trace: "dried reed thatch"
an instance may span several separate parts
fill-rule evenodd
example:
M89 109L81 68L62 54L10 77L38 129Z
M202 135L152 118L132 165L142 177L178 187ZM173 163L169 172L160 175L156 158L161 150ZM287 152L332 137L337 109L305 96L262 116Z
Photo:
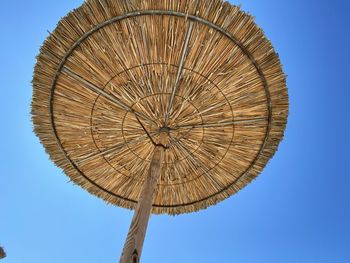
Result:
M0 249L0 259L2 259L6 257L6 254L3 248L1 246Z
M217 203L235 193L254 179L262 170L276 150L283 135L288 114L288 97L285 79L278 56L269 41L251 17L238 8L220 0L89 0L61 20L55 30L44 43L37 59L33 81L32 117L35 131L52 159L75 183L110 203L130 209L135 207L161 127L167 127L170 133L160 180L156 189L152 213L178 214L195 211Z

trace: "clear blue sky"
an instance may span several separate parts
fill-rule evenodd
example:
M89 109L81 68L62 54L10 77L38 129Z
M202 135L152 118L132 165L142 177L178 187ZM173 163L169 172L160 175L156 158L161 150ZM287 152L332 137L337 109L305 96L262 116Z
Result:
M153 216L150 221L142 258L142 263L175 262L302 263L350 263L350 175L348 163L350 144L349 114L350 96L350 29L348 1L296 0L292 1L260 0L256 1L232 1L255 16L258 24L262 27L280 55L288 80L290 99L290 115L285 137L276 155L257 179L236 195L206 210L176 217L162 216ZM118 261L132 215L130 211L120 208L106 205L102 200L90 195L79 187L68 182L68 178L52 164L33 132L30 117L30 105L32 90L30 83L36 56L42 43L59 19L69 11L81 4L81 0L39 1L0 0L0 81L1 95L0 112L1 116L0 143L0 185L0 245L5 246L8 256L3 263L67 263L80 262L89 263Z

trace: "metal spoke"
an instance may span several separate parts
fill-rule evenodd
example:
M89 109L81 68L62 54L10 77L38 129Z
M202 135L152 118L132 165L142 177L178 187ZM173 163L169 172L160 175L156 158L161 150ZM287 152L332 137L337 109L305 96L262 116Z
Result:
M249 123L255 123L265 121L267 121L267 117L263 117L265 118L259 118L240 120L226 122L212 123L191 124L185 125L179 125L169 129L174 130L176 130L186 128L194 129L195 128L206 128L223 127L236 124Z
M116 145L105 150L95 153L94 153L77 158L77 161L74 161L79 164L81 164L80 163L88 161L96 157L103 155L110 154L119 149L130 144L136 143L141 141L149 135L145 134L131 140L128 142L123 142ZM152 136L157 134L159 132L154 132L150 134Z
M165 117L165 125L167 125L167 123L174 99L176 92L178 88L180 78L182 74L184 63L188 50L189 45L189 41L191 36L194 22L190 20L188 29L186 33L185 40L182 51L181 58L179 65L175 82L172 90L171 97L169 101L168 106L166 110Z
M206 108L206 109L199 111L198 109L198 111L186 116L180 120L182 121L180 122L185 122L185 121L190 119L193 118L194 115L198 115L202 116L205 113L209 111L211 111L218 108L223 107L228 103L224 101L225 102L221 102L221 104L212 105L212 106ZM216 114L218 114L218 112L213 113ZM209 116L213 115L214 114L210 114ZM208 115L205 116L208 117ZM220 111L219 113L221 114Z
M68 67L64 66L62 69L62 71L75 79L83 83L84 87L88 88L94 92L101 95L120 108L124 109L126 111L134 114L134 115L152 122L156 124L154 120L150 119L147 115L138 112L133 109L120 100L116 97L110 94L109 94L103 90L74 72L70 69Z

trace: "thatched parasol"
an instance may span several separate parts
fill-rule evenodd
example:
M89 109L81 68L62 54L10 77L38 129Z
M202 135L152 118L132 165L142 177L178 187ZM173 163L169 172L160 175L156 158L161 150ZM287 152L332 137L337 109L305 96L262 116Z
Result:
M164 1L146 0L89 0L61 20L55 30L45 42L37 59L33 81L34 89L32 107L34 129L53 161L77 184L108 202L125 208L136 209L121 262L131 262L132 258L138 262L150 212L177 214L192 212L213 205L235 193L250 182L258 175L275 152L284 132L288 113L288 98L284 75L279 59L270 42L250 16L238 8L220 0L168 0Z
M0 259L2 259L6 257L6 254L3 248L1 246L0 249Z

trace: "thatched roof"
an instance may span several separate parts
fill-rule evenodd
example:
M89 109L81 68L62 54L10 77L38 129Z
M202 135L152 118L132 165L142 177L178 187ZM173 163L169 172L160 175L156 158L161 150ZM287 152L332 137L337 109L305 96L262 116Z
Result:
M48 37L40 51L34 73L32 111L34 129L52 160L77 184L108 202L127 208L134 208L161 128L166 126L171 131L160 181L156 189L152 213L178 214L195 211L217 203L235 193L250 182L258 175L275 152L284 132L288 113L288 98L284 74L278 57L269 41L251 17L238 8L220 0L191 0L187 1L171 0L158 1L152 0L89 0L61 20L53 33Z
M2 259L6 257L6 254L3 248L1 246L0 249L0 259Z

